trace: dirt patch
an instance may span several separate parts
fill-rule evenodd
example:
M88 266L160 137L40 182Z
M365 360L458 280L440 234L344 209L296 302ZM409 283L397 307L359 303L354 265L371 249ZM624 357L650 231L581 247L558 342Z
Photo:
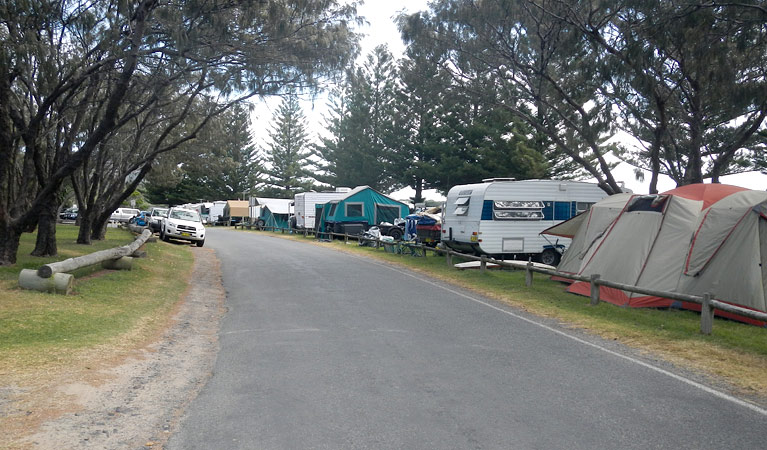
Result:
M96 363L92 357L77 366L56 374L44 374L38 383L3 387L0 391L0 409L10 420L5 422L1 448L14 449L69 449L79 448L112 449L162 448L172 432L183 409L197 394L211 374L218 348L217 333L224 306L225 292L222 285L219 263L211 249L194 249L195 260L189 290L175 312L167 329L146 347L132 349L118 357L109 357L107 352L100 351Z

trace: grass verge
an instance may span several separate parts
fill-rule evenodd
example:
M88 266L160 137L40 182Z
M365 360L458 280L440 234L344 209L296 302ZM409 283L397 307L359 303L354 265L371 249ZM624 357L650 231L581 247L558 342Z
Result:
M23 235L16 266L0 268L0 289L3 293L3 300L0 304L0 376L5 375L8 368L29 368L64 361L74 352L101 344L120 341L123 345L150 333L159 326L187 286L186 277L177 275L188 273L193 261L192 256L185 247L147 244L148 257L134 260L133 271L104 271L97 265L77 270L73 296L63 296L25 290L18 287L18 274L22 268L36 268L43 264L130 243L133 237L129 232L111 228L105 240L86 246L75 244L77 227L62 225L57 230L59 257L43 258L28 256L34 245L34 235ZM125 337L129 334L136 336L126 342Z
M477 270L458 270L447 266L445 256L432 256L432 252L427 252L428 257L416 257L392 254L380 249L358 246L356 241L323 243L298 235L285 235L277 233L273 235L303 241L312 242L394 263L437 279L444 280L538 315L558 320L570 327L581 329L604 338L618 341L704 375L713 375L726 382L742 395L759 397L767 402L767 336L767 329L719 318L715 319L713 334L706 336L699 333L700 315L694 312L669 309L639 308L625 308L602 302L597 306L589 306L589 298L564 292L565 285L550 280L544 275L534 273L534 284L528 288L525 284L524 271L492 270L481 273ZM454 262L460 262L459 258L454 258Z
M106 239L89 246L75 244L78 227L61 224L57 229L58 257L44 258L28 256L34 246L35 234L23 234L16 266L0 267L0 373L0 386L4 399L3 428L14 429L29 428L67 409L66 399L54 401L56 384L75 373L92 373L95 378L99 369L154 341L168 324L174 310L186 289L194 257L187 246L152 243L144 244L149 256L135 259L131 271L104 270L97 265L75 271L76 278L73 295L65 296L25 290L18 287L18 275L22 268L35 269L43 264L127 244L133 240L131 233L120 229L109 229Z

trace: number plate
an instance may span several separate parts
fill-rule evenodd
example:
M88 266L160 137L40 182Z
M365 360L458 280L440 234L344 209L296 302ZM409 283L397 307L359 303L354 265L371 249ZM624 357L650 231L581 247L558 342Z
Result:
M186 232L181 232L181 236L185 236L186 237L190 236L190 233Z

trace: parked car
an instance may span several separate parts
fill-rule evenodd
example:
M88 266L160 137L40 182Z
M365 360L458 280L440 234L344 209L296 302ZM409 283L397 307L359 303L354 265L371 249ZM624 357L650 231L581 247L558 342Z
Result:
M110 221L123 222L128 222L132 218L141 213L138 209L130 208L119 208L113 212L110 217Z
M78 214L78 209L76 208L69 208L64 211L63 211L59 214L59 218L62 220L69 220L73 221L77 220Z
M205 234L205 228L202 222L200 214L195 210L191 210L179 208L170 208L166 217L162 218L162 224L160 232L160 238L165 241L169 241L170 239L185 240L194 243L199 247L204 246Z
M157 232L159 233L162 227L162 222L163 218L167 216L168 208L153 208L149 215L149 224L151 232Z

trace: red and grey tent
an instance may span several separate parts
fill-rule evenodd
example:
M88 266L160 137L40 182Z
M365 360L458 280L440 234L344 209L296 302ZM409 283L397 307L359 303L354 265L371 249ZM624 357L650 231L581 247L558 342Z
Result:
M700 295L708 293L718 300L767 313L766 287L767 283L767 193L722 184L693 184L655 195L620 194L609 197L594 205L585 213L543 232L573 239L558 268L562 272L583 275L599 274L602 279L663 291ZM615 304L636 307L660 307L677 306L700 311L700 305L627 292L602 286L600 292L601 299ZM575 282L567 289L571 292L589 296L589 283ZM741 317L736 317L717 311L721 315L761 325L765 324Z

